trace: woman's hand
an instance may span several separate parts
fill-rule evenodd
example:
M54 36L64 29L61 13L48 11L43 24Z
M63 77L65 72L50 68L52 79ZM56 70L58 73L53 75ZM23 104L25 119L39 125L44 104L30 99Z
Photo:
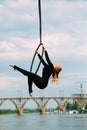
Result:
M44 43L42 46L44 51L45 51L45 48Z
M38 50L37 51L36 49L35 54L38 54Z

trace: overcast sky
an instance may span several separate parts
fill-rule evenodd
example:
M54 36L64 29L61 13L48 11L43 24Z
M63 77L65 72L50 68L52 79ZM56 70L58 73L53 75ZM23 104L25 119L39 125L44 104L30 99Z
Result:
M52 62L61 64L62 68L62 70L60 74L60 83L58 84L51 84L49 81L48 87L42 91L38 90L34 84L33 86L33 96L38 96L42 95L47 96L53 96L70 95L75 92L80 91L80 83L84 84L83 85L83 91L87 92L86 91L87 87L87 82L86 84L87 78L87 0L41 0L42 10L42 41L47 49ZM27 77L24 77L23 75L9 67L9 64L14 64L19 66L27 70L29 70L34 53L39 43L39 27L38 4L38 0L0 0L0 97L13 97L22 95L23 96L28 96L28 94ZM33 67L35 71L35 66L37 61L35 60Z

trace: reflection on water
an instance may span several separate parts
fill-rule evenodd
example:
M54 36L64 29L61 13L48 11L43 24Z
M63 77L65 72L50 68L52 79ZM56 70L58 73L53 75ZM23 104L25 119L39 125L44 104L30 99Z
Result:
M33 114L24 114L23 116L11 115L0 115L0 130L86 130L87 128L87 115L85 114L76 114L66 115L50 114L45 115Z

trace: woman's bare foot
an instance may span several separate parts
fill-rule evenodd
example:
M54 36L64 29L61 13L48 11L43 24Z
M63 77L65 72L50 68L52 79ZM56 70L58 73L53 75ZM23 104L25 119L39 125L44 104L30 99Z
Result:
M9 66L14 68L14 66L15 65L11 64Z
M17 69L15 69L13 64L8 65L13 68L14 68L15 72Z
M32 93L30 93L29 94L32 98Z

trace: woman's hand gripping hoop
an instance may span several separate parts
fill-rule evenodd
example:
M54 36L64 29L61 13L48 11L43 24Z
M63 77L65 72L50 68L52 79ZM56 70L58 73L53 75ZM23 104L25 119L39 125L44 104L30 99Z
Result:
M38 50L40 49L41 46L42 48L41 56L43 57L44 51L44 47L42 43L41 42L38 46L33 57L30 68L30 72L32 72L34 62L35 58L37 53L35 53L39 51ZM35 74L38 72L41 62L41 60L38 64L38 65L35 72L32 73L36 73Z

